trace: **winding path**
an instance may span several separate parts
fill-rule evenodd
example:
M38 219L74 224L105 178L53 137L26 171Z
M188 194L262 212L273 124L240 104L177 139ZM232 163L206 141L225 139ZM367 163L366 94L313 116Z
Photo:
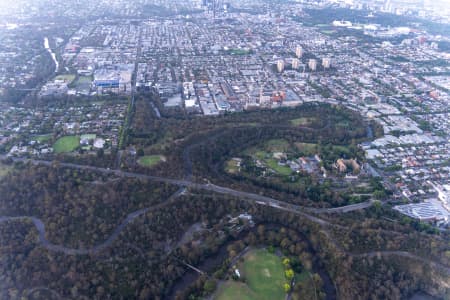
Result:
M372 257L385 256L398 256L407 258L417 260L425 264L429 265L433 267L441 270L450 276L450 267L441 264L431 260L425 258L420 256L418 256L406 251L393 251L385 250L383 251L374 251L365 253L357 254L350 253L349 255L356 258Z
M190 180L191 174L187 175L188 179L174 179L118 170L114 170L86 165L82 165L71 163L56 162L56 163L58 166L81 170L97 172L102 174L113 175L120 177L134 178L139 179L165 183L175 185L182 187L204 190L251 200L255 201L260 204L268 205L275 208L280 207L286 207L293 211L301 211L318 214L327 213L344 213L367 208L373 205L373 201L371 200L365 202L334 208L311 208L292 204L269 197L253 193L240 191L208 183L209 184L202 184L194 182ZM9 157L11 159L15 162L30 163L37 165L53 166L55 162L40 160L21 158L15 158ZM5 156L0 156L0 160L9 158Z
M171 199L165 202L152 207L139 210L129 214L125 220L114 230L112 234L105 242L88 249L75 249L53 244L46 239L45 234L45 225L40 219L33 217L26 216L12 217L0 217L0 223L10 221L25 220L27 219L32 221L39 233L39 241L43 247L50 251L61 252L67 255L78 255L97 254L103 250L111 246L113 242L117 239L119 235L128 224L138 217L152 210L161 208L173 202L177 197L183 193L183 188L171 196ZM328 232L324 230L322 231L333 244L342 252L349 256L356 258L386 256L400 256L420 261L426 264L430 265L443 271L448 275L450 275L450 268L437 262L421 257L405 251L391 251L387 250L383 251L375 251L357 254L349 252L342 248ZM298 214L315 223L317 223L323 226L334 226L334 225L324 220L299 211L292 211L287 208L279 207L275 207L277 209Z
M114 241L118 238L119 234L123 231L125 227L135 219L145 214L150 211L156 210L173 203L176 198L183 193L184 189L180 189L166 201L154 206L138 210L127 215L126 219L118 226L115 229L106 241L91 248L83 249L76 249L54 244L49 241L46 236L45 224L38 218L29 216L7 217L0 217L0 224L4 222L11 221L31 220L38 231L38 241L43 247L50 251L63 253L67 255L88 255L97 254L111 246Z
M129 214L125 220L117 227L106 241L89 249L75 249L53 244L46 239L45 234L45 225L40 219L29 216L7 217L0 217L0 223L10 221L27 219L33 222L39 233L39 242L47 249L51 251L61 252L70 255L77 255L96 254L108 247L114 242L125 227L135 219L149 211L158 209L167 205L184 192L185 188L191 188L219 193L234 196L258 205L267 206L275 209L292 213L299 215L312 222L320 225L324 227L333 226L338 226L308 213L344 213L369 207L374 203L371 201L337 208L325 209L320 209L308 208L288 203L264 196L256 194L234 190L230 188L218 186L213 184L201 184L186 180L171 179L167 178L123 171L69 163L58 163L60 166L84 170L96 171L104 174L108 174L125 177L156 181L180 186L179 190L166 201L155 206L142 209ZM376 251L357 254L348 252L340 246L327 230L321 230L337 248L344 253L352 257L365 257L388 256L396 255L417 260L443 270L446 274L450 275L450 267L441 264L405 251ZM13 161L51 166L53 162L18 158L13 158Z
M50 293L58 299L63 299L59 293L52 289L48 288L44 286L38 286L40 287L35 287L25 291L24 293L23 291L23 295L27 298L29 297L37 291L42 290L48 291Z
M39 219L35 217L26 216L12 217L0 217L0 223L10 221L31 220L39 233L38 238L39 241L43 247L50 251L57 252L61 252L67 255L79 255L96 254L100 252L111 245L115 241L126 225L133 221L136 218L148 212L151 208L145 208L132 213L128 215L126 219L116 228L108 239L104 242L91 248L87 249L77 249L69 248L64 246L53 244L49 241L47 239L45 235L46 232L44 223Z

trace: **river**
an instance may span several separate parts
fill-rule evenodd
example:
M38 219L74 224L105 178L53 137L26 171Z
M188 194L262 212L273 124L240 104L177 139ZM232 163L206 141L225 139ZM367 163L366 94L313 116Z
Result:
M45 37L44 42L44 46L47 51L48 51L52 58L55 64L55 74L58 71L59 67L59 63L56 58L56 55L52 50L49 45L49 41L47 37Z
M244 238L251 231L256 233L257 225L251 229L243 231L235 238L231 238L222 245L220 247L217 253L210 256L196 266L197 268L210 274L212 273L220 267L225 259L228 258L228 254L227 247L236 241ZM313 261L312 271L319 274L323 281L323 289L326 295L326 300L331 300L336 299L336 289L332 280L325 268L320 262ZM191 285L201 276L196 272L190 269L186 271L187 272L177 280L175 282L170 289L169 294L164 298L174 300L178 291L182 291ZM259 223L269 229L277 231L282 227L281 225L272 223ZM309 247L311 247L310 241L301 233L300 234L305 242L307 242Z

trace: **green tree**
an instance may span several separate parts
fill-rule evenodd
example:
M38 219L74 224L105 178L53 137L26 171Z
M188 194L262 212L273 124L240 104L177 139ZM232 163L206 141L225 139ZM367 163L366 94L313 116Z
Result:
M284 283L283 287L285 292L288 293L290 292L291 288L291 287L289 283Z
M294 276L294 271L291 269L289 269L285 271L285 275L288 280L291 280Z
M214 280L207 280L204 285L204 290L205 294L210 294L215 291L216 287L216 281Z

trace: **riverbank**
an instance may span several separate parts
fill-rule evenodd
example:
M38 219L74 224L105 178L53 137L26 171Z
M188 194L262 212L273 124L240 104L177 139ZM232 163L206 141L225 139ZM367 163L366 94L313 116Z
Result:
M212 255L195 267L209 274L214 273L223 263L228 257L227 247L236 241L244 239L251 231L256 234L257 226L256 226L249 230L240 233L238 237L227 240L219 249L217 253ZM326 295L326 300L336 299L336 290L333 282L327 271L321 263L313 262L312 268L312 272L319 274L323 281L323 289ZM188 270L171 288L169 293L166 298L173 300L178 292L184 290L194 283L201 275L192 270ZM268 229L276 231L281 229L281 225L270 223L261 223L260 225L264 225ZM311 246L308 240L302 235L304 240L305 240L310 248ZM230 267L235 263L230 263L229 266Z

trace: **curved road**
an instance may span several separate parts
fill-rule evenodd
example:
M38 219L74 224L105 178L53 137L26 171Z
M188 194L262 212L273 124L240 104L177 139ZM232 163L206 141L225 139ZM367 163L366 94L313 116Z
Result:
M97 254L103 250L111 246L125 227L128 224L138 217L148 212L165 206L172 202L177 197L173 197L172 201L168 201L149 208L145 208L129 214L125 220L119 225L105 242L88 249L75 249L53 244L46 239L45 234L45 225L40 219L33 217L26 216L14 217L0 217L0 223L8 221L26 220L27 219L32 221L36 228L39 234L39 241L43 247L50 251L57 252L61 252L67 255L78 255ZM421 262L442 270L448 275L450 275L450 267L441 264L405 251L392 251L388 250L367 252L368 253L359 253L359 254L348 252L339 245L337 243L334 238L330 236L329 232L322 231L333 244L342 252L349 256L357 258L384 256L399 256L421 261ZM312 221L321 225L333 225L328 222L318 218L299 212L295 212ZM179 195L183 192L179 191L175 194ZM290 211L287 209L283 209L281 210Z
M38 239L43 247L50 251L57 252L61 252L67 255L78 255L97 254L103 250L111 246L113 242L117 239L119 235L129 223L138 217L150 211L156 210L173 203L176 198L184 192L184 189L180 189L166 201L154 206L138 210L127 215L126 219L118 226L115 229L106 241L91 248L85 249L78 249L70 248L60 245L52 244L46 237L45 224L38 218L29 216L7 217L0 217L0 223L10 221L31 220L38 231Z
M46 232L44 223L39 219L34 217L27 216L11 217L0 217L0 223L8 221L27 220L31 220L39 233L38 238L39 241L43 247L50 251L57 252L61 252L68 255L79 255L96 254L100 252L111 245L115 241L126 225L133 221L136 218L144 214L150 210L150 208L145 208L132 213L128 215L126 219L116 228L108 239L104 242L91 248L87 249L77 249L69 248L64 246L53 244L49 241L47 239L45 235Z
M22 293L27 299L37 291L39 290L43 290L47 291L52 294L52 295L56 297L56 299L63 299L63 297L61 297L59 293L54 290L51 289L44 286L38 286L40 287L35 287L25 291L25 292Z
M271 207L275 209L297 214L317 224L324 226L338 226L307 213L344 213L369 207L374 203L371 201L337 208L325 209L316 209L303 207L291 204L268 197L256 194L234 190L226 187L223 187L212 184L200 184L187 180L172 179L142 174L102 168L84 165L80 165L69 163L57 163L61 166L83 170L88 170L113 175L167 183L180 186L181 188L165 202L152 207L142 209L129 214L125 220L114 230L112 234L105 242L88 249L75 249L53 244L46 239L45 234L45 225L40 219L28 216L10 217L0 217L0 223L12 220L30 219L33 222L39 233L39 240L43 247L51 251L62 252L69 255L76 255L95 254L112 245L127 224L131 223L134 219L152 210L158 209L167 205L184 192L185 188L191 188L209 191L238 197L256 204ZM339 250L348 255L354 257L370 257L390 255L395 255L415 259L438 268L450 275L450 267L441 264L413 254L405 251L377 251L358 254L350 253L340 247L333 237L331 237L328 231L322 231ZM34 160L18 158L14 158L13 161L45 165L50 166L54 163L48 161Z
M292 204L272 198L252 193L240 191L212 184L200 184L187 179L173 179L162 177L124 171L118 170L114 170L86 165L82 165L70 163L56 162L59 166L82 170L92 171L116 176L148 180L176 185L181 187L185 187L215 192L217 193L230 195L255 201L262 202L275 208L279 206L283 207L287 207L291 210L299 210L311 213L321 214L322 213L344 213L367 208L373 205L373 201L371 200L364 202L336 208L323 208L325 209L310 208ZM55 162L22 158L9 158L16 162L30 163L38 165L52 166ZM0 156L0 160L8 158L4 156Z
M430 265L436 268L440 269L449 275L450 275L450 267L448 267L425 258L418 256L406 251L390 251L387 250L383 251L374 251L365 253L357 254L351 254L352 257L360 258L365 257L389 256L399 256L403 257L420 261L423 263Z

